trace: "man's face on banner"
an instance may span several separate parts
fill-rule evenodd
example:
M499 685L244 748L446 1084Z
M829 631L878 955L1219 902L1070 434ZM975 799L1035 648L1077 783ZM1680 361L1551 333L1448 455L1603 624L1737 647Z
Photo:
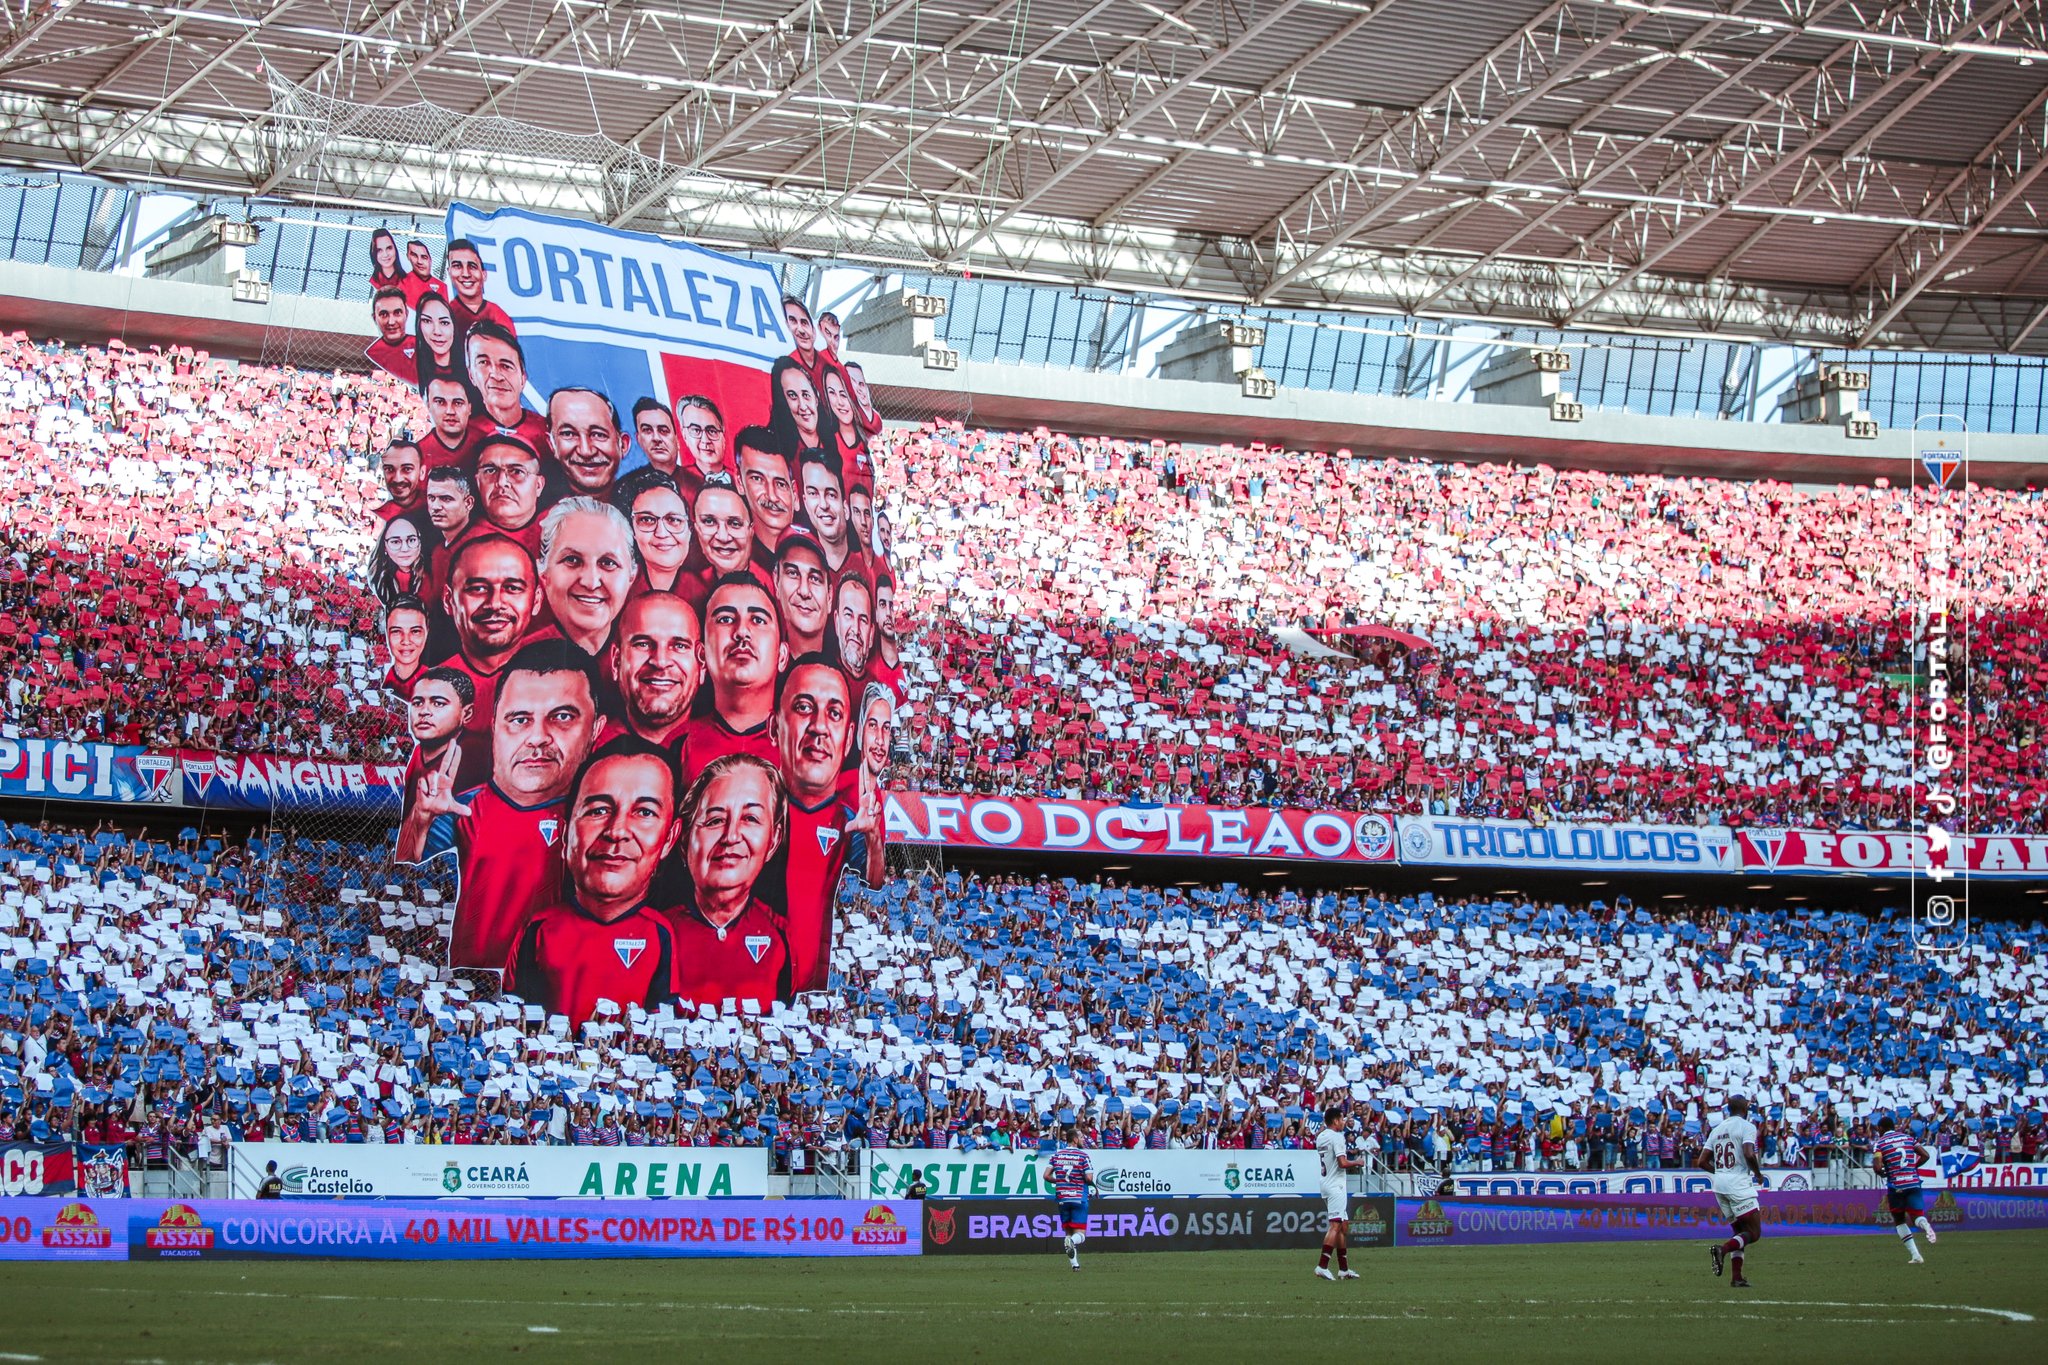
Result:
M602 397L588 391L576 390L556 394L550 403L548 417L553 450L574 492L601 497L607 494L615 480L624 451L622 435L613 420L610 406Z
M754 583L725 585L715 589L707 603L705 633L709 669L714 679L732 691L744 691L771 686L786 661L776 611L765 589Z
M483 300L485 276L483 265L476 253L467 249L449 251L446 258L447 279L454 291L474 313Z
M383 341L388 344L399 345L406 339L407 332L406 323L408 308L403 297L386 297L375 300L373 304L373 321Z
M533 521L544 486L539 459L536 455L517 446L500 443L487 445L479 452L476 479L486 518L498 527L510 531L521 530Z
M752 523L746 504L737 492L728 488L707 487L698 494L695 512L695 524L698 541L713 569L720 575L744 570L749 564L753 546Z
M496 337L472 335L467 342L468 369L471 379L481 394L486 411L500 426L515 427L521 420L526 373L519 351L512 345Z
M831 591L830 578L820 555L809 545L790 547L778 561L775 573L776 593L788 636L807 642L822 642L830 609Z
M664 472L675 474L677 457L677 435L674 422L665 408L650 407L641 410L636 419L636 435L642 451L650 465Z
M738 453L742 486L752 514L756 542L763 546L774 547L793 521L795 493L787 459L779 453L742 446Z
M613 680L623 700L626 717L633 728L646 735L660 734L688 717L703 676L703 654L697 615L687 602L668 593L649 593L629 602L620 617L610 655Z
M568 816L565 863L580 898L588 902L636 902L643 899L662 858L672 849L680 833L675 817L673 779L667 766L652 755L638 754L600 758L585 772Z
M409 677L417 667L427 642L427 619L425 613L407 608L399 608L388 612L383 639L396 671L402 677Z
M419 276L431 278L433 264L430 249L421 241L413 240L408 242L406 249L407 262L412 271Z
M415 685L409 707L409 732L416 745L436 746L454 736L471 721L472 707L463 704L453 685L439 679L422 679Z
M791 335L794 351L806 357L814 352L816 343L814 324L808 309L799 301L787 298L784 303L785 321Z
M445 543L466 530L474 511L474 498L464 483L447 479L428 479L424 502L429 519Z
M859 742L861 746L861 766L871 776L879 775L887 766L894 735L894 702L890 696L884 693L868 701L863 717Z
M837 354L842 343L842 328L839 319L834 314L826 314L817 319L816 332L821 345Z
M574 773L588 755L598 720L587 676L575 671L540 673L521 670L508 673L499 687L493 724L494 781L515 803L531 806L563 796Z
M841 581L836 600L834 615L834 632L839 648L841 662L850 675L859 676L865 672L872 648L873 634L873 613L871 593L859 579L849 578Z
M701 891L737 893L751 890L782 835L776 823L773 780L764 764L738 763L712 779L702 793L688 834L687 861L692 880Z
M460 552L451 568L445 604L465 654L478 658L510 651L528 631L535 606L535 577L531 560L519 545L495 540Z
M846 492L845 499L848 521L854 541L857 547L865 551L871 549L873 532L872 517L873 502L872 496L865 486L857 484Z
M815 444L819 427L819 399L809 376L799 368L784 369L780 382L782 395L801 436L807 443Z
M847 531L844 496L840 480L824 465L814 460L804 464L802 476L802 495L805 514L821 541L836 546L844 542Z
M540 571L546 603L563 632L572 639L600 639L607 635L633 584L637 569L629 534L619 519L605 513L578 511L567 515L557 524Z
M459 447L466 439L474 415L467 388L457 380L437 377L428 383L425 399L435 431L446 447Z
M877 585L874 594L874 630L877 637L893 644L897 642L894 608L896 589L893 583L884 582Z
M689 451L692 462L699 473L707 476L726 467L726 441L724 425L717 413L701 404L684 404L679 413L683 446Z
M414 506L421 492L420 479L421 475L419 451L410 445L393 445L384 452L380 463L383 480L390 500L406 507Z
M797 667L783 683L783 695L773 716L772 730L784 779L792 797L806 806L814 806L834 791L845 756L851 723L851 703L846 676L834 665L814 663Z

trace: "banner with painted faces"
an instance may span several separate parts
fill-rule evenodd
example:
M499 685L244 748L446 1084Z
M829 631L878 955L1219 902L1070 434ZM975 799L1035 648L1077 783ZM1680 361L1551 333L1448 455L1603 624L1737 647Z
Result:
M902 697L889 536L875 507L875 459L883 427L858 366L837 356L837 323L782 295L770 269L693 246L508 209L487 215L452 207L440 274L393 241L372 242L376 271L425 270L418 287L384 283L372 305L392 314L401 291L407 321L381 317L371 358L421 389L429 426L382 453L386 493L367 576L383 605L388 691L403 701L413 742L396 849L401 862L455 859L460 879L447 939L450 966L499 972L505 988L578 1026L634 1007L762 1005L828 984L841 878L883 876L880 782Z

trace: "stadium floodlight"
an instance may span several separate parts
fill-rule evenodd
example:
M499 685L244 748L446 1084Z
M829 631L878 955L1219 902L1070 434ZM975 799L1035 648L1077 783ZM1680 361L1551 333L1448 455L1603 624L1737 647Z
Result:
M954 371L959 368L960 358L958 351L937 342L932 342L921 349L923 367L929 370Z
M235 302L266 305L271 301L271 285L255 271L246 269L237 273L232 280L232 296Z
M1529 353L1529 360L1534 369L1540 373L1551 374L1560 374L1569 372L1573 366L1569 351L1551 349L1553 350L1534 350Z
M1262 348L1266 339L1266 329L1261 325L1239 321L1230 321L1225 324L1225 335L1229 345L1236 347Z
M1277 397L1278 386L1277 381L1269 377L1263 369L1256 366L1243 372L1238 376L1241 395L1248 398L1271 399Z
M260 226L252 222L228 221L219 221L218 226L219 239L224 245L245 247L258 244L260 236Z
M1823 390L1851 392L1867 391L1870 386L1870 374L1866 371L1861 371L1838 365L1826 365L1821 368Z
M902 296L901 302L905 310L914 318L927 319L934 319L945 315L948 310L947 300L942 296L916 293L907 291Z
M1869 416L1857 415L1845 419L1843 426L1846 437L1853 439L1875 439L1880 431L1879 423Z
M1569 395L1559 394L1553 400L1550 406L1550 416L1553 421L1574 423L1581 422L1584 417L1584 405Z

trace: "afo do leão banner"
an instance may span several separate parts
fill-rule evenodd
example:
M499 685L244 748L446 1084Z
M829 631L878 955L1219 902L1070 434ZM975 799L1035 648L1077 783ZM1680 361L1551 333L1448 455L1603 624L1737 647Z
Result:
M1087 1252L1254 1250L1313 1248L1321 1239L1329 1221L1321 1199L1282 1197L1238 1200L1192 1197L1144 1199L1098 1198L1089 1201ZM925 1254L1048 1254L1059 1250L1063 1233L1056 1206L1049 1201L982 1199L955 1201L931 1200L922 1205ZM1394 1198L1386 1196L1353 1196L1349 1206L1350 1245L1361 1248L1393 1245Z
M836 329L782 292L770 268L692 245L509 209L486 215L459 204L448 210L444 256L374 235L371 361L421 392L424 428L381 454L388 500L377 512L368 577L383 606L389 697L404 705L414 748L402 780L400 860L455 859L460 875L447 952L451 967L501 971L506 987L579 1025L600 1009L776 1001L826 985L842 871L879 881L883 867L879 784L899 700L892 528L875 498L881 424L859 366L838 356Z
M356 1259L365 1260L479 1260L727 1257L896 1256L920 1254L917 1204L871 1201L478 1202L474 1203L103 1199L0 1201L0 1260Z

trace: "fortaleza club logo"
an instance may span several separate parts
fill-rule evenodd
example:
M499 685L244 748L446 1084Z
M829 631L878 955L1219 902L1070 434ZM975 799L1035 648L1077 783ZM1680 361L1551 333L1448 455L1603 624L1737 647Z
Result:
M145 1232L145 1247L167 1255L195 1255L213 1248L215 1232L204 1224L197 1210L187 1204L173 1204L164 1209L156 1225Z
M1438 1200L1431 1198L1424 1201L1414 1217L1407 1226L1407 1235L1412 1238L1428 1239L1450 1237L1454 1231L1453 1225L1445 1215Z
M937 1245L947 1245L952 1241L955 1234L957 1208L943 1208L927 1205L928 1220L927 1229L931 1241Z
M125 1153L121 1148L104 1147L86 1148L87 1154L81 1165L81 1192L89 1197L106 1198L118 1197L126 1194L128 1182Z
M145 801L153 803L174 803L175 793L170 778L175 768L175 760L167 755L142 754L136 757L134 761L136 772L146 788Z
M886 1205L874 1205L867 1213L860 1224L852 1229L852 1242L858 1246L899 1246L907 1244L909 1231ZM948 1233L950 1237L950 1213L948 1219Z
M102 1249L112 1246L112 1232L103 1226L90 1206L81 1202L72 1202L61 1207L51 1225L42 1230L41 1241L46 1248L73 1249Z

